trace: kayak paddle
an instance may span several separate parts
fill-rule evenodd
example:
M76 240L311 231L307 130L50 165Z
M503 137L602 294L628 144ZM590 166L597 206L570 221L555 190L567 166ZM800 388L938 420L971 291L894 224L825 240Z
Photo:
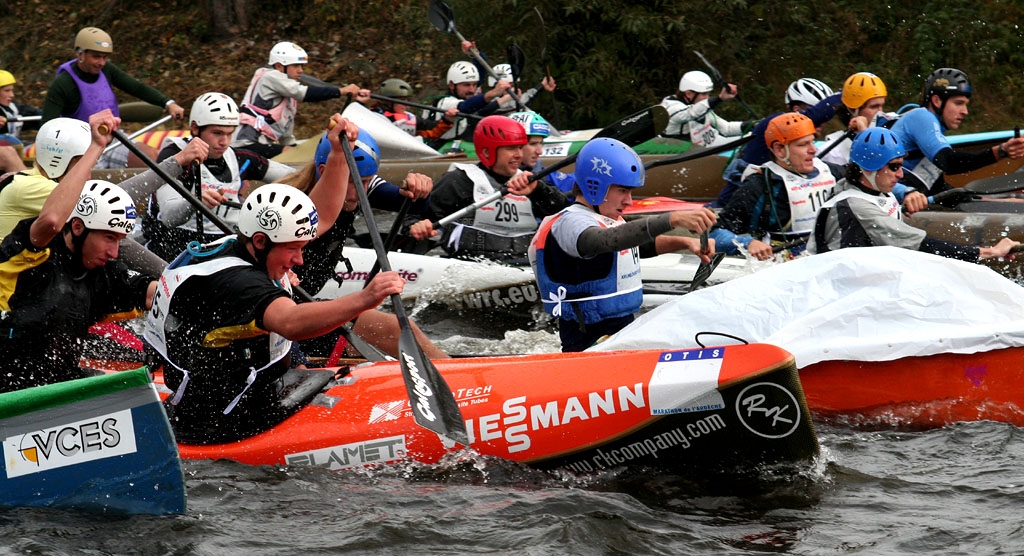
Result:
M454 34L462 42L468 42L462 34L457 30L452 9L444 0L432 0L428 12L428 17L431 23L439 30ZM491 66L484 60L475 46L471 46L469 50L471 55L481 67L485 68L487 72L496 82L500 79ZM506 91L513 99L520 110L525 111L528 109L519 97L513 90Z
M371 98L387 102L402 104L411 107L445 114L446 110L435 106L411 102L406 99L402 99L384 96L379 94L370 93ZM337 86L306 74L299 77L299 81L303 82L309 85L329 87L337 87ZM484 117L476 114L466 113L457 113L458 117L474 119L481 119Z
M129 139L133 139L144 133L145 133L169 121L173 117L169 114L149 124L127 136ZM104 154L112 149L116 148L116 145L112 143L105 148L103 152Z
M845 133L828 145L815 156L820 159L821 159L830 152L845 141L849 139L852 140L858 132L851 130L847 130Z
M690 284L688 292L691 292L703 286L712 273L721 262L725 255L724 253L717 253L711 257L711 261L706 263L702 261L695 272ZM700 245L702 254L709 252L709 243L708 230L704 230L700 235Z
M706 65L711 72L716 84L720 87L724 88L727 84L718 70L698 51L694 50L694 54ZM755 120L759 120L761 118L736 94L735 99Z
M519 82L522 69L525 64L525 55L521 48L515 43L510 43L506 49L506 57L511 70L511 74L513 79L513 87L515 91L519 91Z
M399 294L393 294L391 298L394 312L400 327L400 333L398 345L400 366L416 423L431 431L465 446L469 445L468 437L458 404L445 381L416 340ZM343 133L340 137L348 163L352 184L358 194L359 202L381 269L386 272L392 270L374 219L368 196L364 188L348 138Z
M121 130L112 130L112 134L151 169L199 212L226 234L231 235L237 233L211 209L204 204L177 180L171 176L145 153ZM339 331L354 348L370 361L382 361L388 359L379 349L343 327L339 327ZM306 301L314 301L313 297L299 286L295 286L293 290L297 296ZM100 129L102 133L106 129Z
M619 120L597 132L594 137L603 137L616 139L631 147L655 138L666 127L668 118L666 109L658 104L644 109ZM488 196L441 219L434 224L434 229L457 220L476 210L501 198L508 192L504 190L495 192ZM532 176L530 181L537 181L558 170L575 162L578 157L578 153L566 157Z
M736 149L750 141L755 136L748 134L741 138L715 146L701 149L693 149L682 154L656 160L649 162L645 164L645 169L650 169L662 166L677 164L728 151Z

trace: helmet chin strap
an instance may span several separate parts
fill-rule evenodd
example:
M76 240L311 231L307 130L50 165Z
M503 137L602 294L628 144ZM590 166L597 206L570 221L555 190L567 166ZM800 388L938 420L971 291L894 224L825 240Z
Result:
M862 169L862 173L867 180L870 188L876 191L880 191L876 184L876 180L878 171L870 171Z
M791 155L790 150L788 144L783 146L785 150L785 156L781 160L784 164L787 169L792 172L801 176L805 176L805 174L796 170L793 166L791 159Z

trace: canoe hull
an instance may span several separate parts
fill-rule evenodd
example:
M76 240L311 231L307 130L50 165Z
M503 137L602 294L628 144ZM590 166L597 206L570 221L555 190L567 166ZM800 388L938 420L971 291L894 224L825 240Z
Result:
M40 408L4 418L0 423L4 457L0 467L0 505L67 508L108 513L143 514L179 514L185 511L184 480L173 435L159 397L144 368L138 370L3 394L0 400L5 406L24 402ZM96 382L135 381L131 386L108 393L92 394L103 390Z
M757 466L810 460L819 450L791 354L773 346L754 345L679 351L639 351L454 359L435 362L459 402L473 451L542 468L561 468L584 473L625 466L658 469L673 472L701 469L708 472L750 470ZM249 464L313 465L333 469L409 461L435 463L457 447L414 423L397 362L385 362L356 367L344 384L333 386L311 404L270 431L236 443L206 446L180 445L181 456L187 459L227 458Z
M486 262L472 262L440 257L402 253L389 253L389 260L393 269L407 280L402 296L406 302L428 303L447 310L510 314L531 318L543 311L540 294L531 269ZM700 259L690 253L669 253L641 260L641 272L645 294L665 295L669 297L645 297L644 306L648 308L662 303L673 295L685 294L700 263ZM346 247L344 253L349 262L337 264L335 280L331 280L317 293L316 298L329 299L359 291L376 261L376 255L372 249ZM708 280L714 284L752 272L746 259L729 257L723 261Z
M1024 427L1024 395L1019 387L1024 381L1024 347L1001 349L973 354L944 354L876 362L836 361L819 362L801 369L800 374L809 406L814 415L856 423L917 428L932 428L956 422L986 420L1005 422Z

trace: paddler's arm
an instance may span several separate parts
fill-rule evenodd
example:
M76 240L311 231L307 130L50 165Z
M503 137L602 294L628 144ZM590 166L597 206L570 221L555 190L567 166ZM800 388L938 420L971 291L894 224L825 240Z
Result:
M339 138L342 131L348 138L350 145L354 145L360 129L352 122L336 114L331 119L335 124L326 133L331 146L327 161L319 179L309 195L317 209L319 217L319 234L324 234L333 226L343 207L348 188L352 186L352 182L346 157Z
M296 304L290 297L281 297L271 302L263 313L262 326L265 330L275 332L292 341L308 339L325 334L350 321L363 312L376 307L388 296L401 293L405 282L396 272L379 272L364 289L356 293L329 300Z
M657 251L661 252L658 246L659 236L676 227L691 229L699 233L714 223L714 213L706 208L699 211L679 211L636 220L610 227L591 226L581 233L577 241L576 249L582 258L592 258L601 254L610 253L648 244L653 242ZM670 241L662 244L667 248L673 245L681 245L691 243L684 241L678 242ZM678 238L682 239L693 239L696 247L696 252L700 250L699 243L695 238Z

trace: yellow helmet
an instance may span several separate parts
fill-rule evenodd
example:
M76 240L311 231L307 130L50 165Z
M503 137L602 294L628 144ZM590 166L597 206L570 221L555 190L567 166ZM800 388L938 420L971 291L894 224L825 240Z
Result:
M87 27L80 30L76 36L74 47L78 50L90 50L102 53L113 53L112 42L110 35L102 30L95 27Z
M887 90L885 85L882 80L872 73L864 72L860 72L852 75L845 81L842 90L842 101L845 106L851 110L856 110L863 106L872 98L887 96Z
M6 70L0 70L0 87L5 87L9 85L13 85L18 82L10 72Z

